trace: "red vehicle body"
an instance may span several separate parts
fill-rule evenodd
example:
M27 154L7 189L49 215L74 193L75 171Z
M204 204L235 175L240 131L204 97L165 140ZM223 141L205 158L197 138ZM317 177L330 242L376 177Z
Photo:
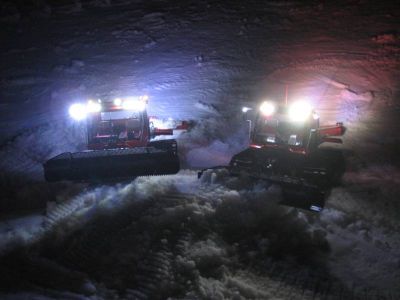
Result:
M251 134L249 148L233 156L228 167L231 174L236 175L247 175L253 178L266 180L270 182L280 184L284 191L296 191L322 195L326 194L341 175L344 170L344 160L342 152L330 147L320 146L324 143L342 143L341 137L345 132L345 128L341 122L331 126L319 126L319 117L311 110L305 119L298 121L291 120L288 106L282 105L277 107L276 111L268 115L258 112L253 123L255 124Z
M246 176L258 180L264 180L271 183L279 184L282 188L284 203L288 205L318 211L322 209L325 197L344 171L344 159L342 151L331 147L325 147L324 143L342 143L341 137L345 132L345 128L341 122L331 126L319 126L319 117L309 106L306 110L298 103L294 103L290 106L267 102L263 103L253 119L249 120L248 124L254 125L250 132L250 140L249 147L232 157L228 166L218 166L211 169L227 168L231 175L238 176ZM254 109L245 106L242 110L245 113ZM197 173L200 178L206 169Z
M179 172L179 160L176 139L152 140L156 135L173 135L173 129L156 129L148 118L145 104L143 99L130 100L132 104L124 106L122 100L117 103L110 101L89 102L94 111L90 111L86 116L87 140L87 150L74 153L63 153L47 161L44 165L44 172L46 180L50 181L69 180L85 181L102 180L111 180L127 178L132 178L140 176L173 174Z

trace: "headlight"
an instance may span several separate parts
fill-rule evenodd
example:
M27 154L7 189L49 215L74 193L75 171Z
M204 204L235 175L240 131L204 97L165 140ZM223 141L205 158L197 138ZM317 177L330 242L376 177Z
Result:
M260 109L261 113L265 116L270 116L274 114L276 109L274 103L273 103L269 101L266 101L261 104Z
M289 108L289 116L291 120L296 122L300 122L304 121L309 118L313 110L311 105L306 102L300 101L292 104Z
M120 98L115 98L113 102L115 104L113 105L120 106L121 106L122 102L122 99Z
M242 111L243 113L247 113L248 111L252 110L252 108L244 106L243 108L242 106Z
M69 111L70 116L77 121L82 120L86 118L87 114L86 106L82 104L78 103L70 106Z
M144 103L148 103L148 99L149 99L148 95L143 95L139 97L140 100L146 102Z
M125 110L144 111L146 106L146 103L143 101L136 99L132 99L128 98L124 100L122 104L122 108Z
M100 112L101 110L101 104L97 102L92 101L94 100L89 100L87 104L87 111L93 113Z

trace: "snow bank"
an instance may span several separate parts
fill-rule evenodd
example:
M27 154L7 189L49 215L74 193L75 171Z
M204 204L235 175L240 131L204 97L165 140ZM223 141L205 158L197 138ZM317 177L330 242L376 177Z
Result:
M333 190L329 198L326 206L313 226L322 230L326 236L332 250L329 260L329 269L338 277L355 286L368 286L381 292L387 289L395 293L399 292L396 285L400 277L398 270L400 250L398 231L400 227L399 220L400 203L395 196L399 193L398 182L400 177L399 170L392 166L373 165L351 172L347 172L343 178L343 186Z
M45 219L44 215L38 214L30 214L24 217L13 216L9 216L8 220L3 219L0 223L0 256L7 252L16 247L20 247L26 245L28 245L38 240L39 237L41 237Z
M278 289L285 280L292 282L318 282L324 278L331 289L334 281L335 289L351 289L353 284L361 289L368 287L378 291L385 288L392 292L399 274L395 263L399 248L397 234L390 231L398 227L398 222L387 223L388 215L396 207L393 202L388 210L373 198L382 199L382 194L375 194L368 199L358 190L360 185L386 182L386 189L398 180L386 175L394 169L383 170L376 167L353 174L346 174L343 187L334 190L328 200L326 209L317 214L277 205L281 198L280 187L230 177L225 170L206 171L201 181L197 179L195 171L181 171L177 176L143 177L129 183L88 188L71 197L62 197L48 207L47 216L16 220L11 223L1 223L2 252L9 252L16 246L32 244L47 236L51 236L51 245L62 248L64 243L74 237L79 240L80 235L97 245L96 251L103 251L102 242L89 238L98 232L113 238L114 252L109 254L111 259L118 251L118 257L124 257L124 269L137 260L126 252L126 240L118 238L122 234L126 239L140 240L150 255L139 266L145 270L152 269L146 262L151 261L168 261L168 268L176 268L173 274L164 270L165 281L185 282L186 296L227 299L268 298L274 290L278 290L277 298L287 299L293 291L300 291L302 284L292 289ZM149 287L146 293L153 295L168 295L168 283L163 283L163 289L156 291ZM131 290L127 284L122 291L132 295L138 293L134 286ZM108 288L96 286L98 295L110 293ZM119 272L119 262L106 267ZM115 281L105 276L102 280L107 284ZM159 249L170 248L174 256ZM71 243L80 250L80 242ZM107 224L97 221L103 219L108 220ZM107 263L97 259L96 264ZM120 227L122 231L111 231ZM368 206L364 201L372 201ZM335 277L342 278L338 283Z
M154 2L122 0L94 1L33 1L37 7L34 11L25 11L9 1L0 4L0 22L5 23L6 42L2 45L1 92L2 142L0 153L2 204L20 202L32 208L51 200L43 225L39 215L1 224L2 250L9 251L19 244L33 243L40 232L53 233L59 242L81 230L95 239L94 250L103 239L85 226L100 215L110 215L108 226L96 225L118 245L105 268L115 270L116 280L94 274L120 288L123 275L129 262L134 265L127 276L134 274L137 266L148 269L150 264L141 263L132 247L138 244L149 253L148 261L168 261L161 268L166 282L175 280L188 298L227 298L231 299L281 297L273 292L289 281L270 279L277 274L303 286L315 283L299 271L298 267L338 278L350 286L396 291L399 282L398 263L399 252L398 155L398 118L396 109L399 92L399 39L394 27L396 16L391 3L363 7L361 15L359 3L309 5L303 2L277 1L250 4L199 2L183 7L163 1ZM84 142L84 130L66 121L67 104L87 95L148 92L156 116L179 119L197 118L197 127L181 136L178 142L184 167L206 167L226 163L247 144L247 123L239 116L242 102L256 105L263 98L283 99L285 85L289 85L289 101L305 97L314 103L323 123L343 121L348 130L344 138L346 147L357 153L349 159L351 169L345 174L342 186L332 191L325 210L319 215L276 205L281 196L278 187L227 177L224 171L207 172L200 182L193 171L184 171L176 176L141 178L131 183L91 188L61 195L46 185L26 186L26 182L41 178L41 163L60 152L80 149ZM136 224L120 212L137 202L151 204L149 210L144 210L140 233L135 230ZM168 258L179 253L182 271L180 279L169 272L177 262ZM120 293L135 297L140 294L137 286ZM118 293L105 287L104 298L118 297ZM107 228L120 225L127 231L109 232ZM182 249L178 252L172 245L177 239ZM297 299L302 288L291 288ZM184 238L176 237L181 230L187 230ZM128 247L121 242L122 237L129 239ZM48 18L45 26L39 19ZM164 225L171 226L169 234Z
M55 121L54 122L41 125L34 128L23 131L17 135L11 140L1 146L0 153L2 159L0 163L0 167L3 172L3 176L12 176L24 178L29 181L36 180L43 180L43 175L42 164L47 160L63 152L83 150L85 146L85 132L83 124L72 124L71 122Z

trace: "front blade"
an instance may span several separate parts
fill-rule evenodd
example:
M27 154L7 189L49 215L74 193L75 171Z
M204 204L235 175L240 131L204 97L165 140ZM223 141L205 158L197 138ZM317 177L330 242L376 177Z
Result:
M179 159L177 155L169 151L160 150L153 147L139 147L141 148L123 149L97 150L72 153L63 153L51 159L44 164L44 171L45 179L52 182L61 180L84 181L113 180L127 178L133 178L139 176L176 174L179 170Z

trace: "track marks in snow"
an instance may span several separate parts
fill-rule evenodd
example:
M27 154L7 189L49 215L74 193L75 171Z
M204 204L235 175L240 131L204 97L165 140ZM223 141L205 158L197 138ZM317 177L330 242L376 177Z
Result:
M176 273L172 271L176 255L182 252L191 235L189 231L180 224L179 220L186 221L178 215L177 224L166 216L160 215L160 221L157 217L162 211L170 209L171 214L175 214L173 207L169 208L164 202L178 202L180 207L190 200L194 196L177 194L147 200L142 203L136 203L127 207L121 211L117 211L114 216L98 216L99 220L88 223L83 233L78 232L67 240L67 250L57 259L62 264L84 271L98 280L105 282L108 288L116 288L125 293L127 297L135 297L139 299L158 299L161 295L170 293L175 289L180 289L175 280ZM150 219L168 224L173 222L170 226L177 227L173 232L166 227L152 223ZM104 267L109 270L111 274L104 274ZM104 258L105 253L111 256L109 260ZM124 268L127 270L121 272L119 268Z
M94 293L99 297L120 299L163 299L169 297L184 299L215 298L261 299L271 297L278 299L358 299L384 294L378 289L363 290L363 285L348 286L333 276L326 267L328 241L320 228L314 228L309 224L318 224L316 218L293 209L275 206L279 191L273 188L268 189L259 183L247 184L235 178L226 177L223 172L207 173L202 181L196 180L194 171L174 176L140 178L130 184L89 188L73 200L61 202L49 211L46 226L40 241L25 249L35 261L44 262L40 269L43 274L35 273L40 288L53 292L64 285L49 286L42 277L53 273L55 277L67 271L76 283L71 289L76 292ZM340 224L340 218L324 222L328 224ZM333 235L341 233L340 229L335 229ZM23 270L17 268L15 277ZM295 249L303 249L303 256ZM51 268L46 261L55 266ZM88 290L81 286L92 287Z

